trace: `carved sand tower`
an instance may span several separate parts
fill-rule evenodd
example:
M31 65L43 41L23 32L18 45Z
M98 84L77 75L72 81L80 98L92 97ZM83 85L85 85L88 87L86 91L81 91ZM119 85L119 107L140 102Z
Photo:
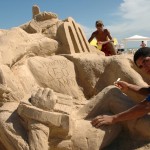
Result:
M70 17L66 19L59 27L57 32L57 36L58 40L62 43L62 47L61 51L63 51L63 53L70 54L76 53L91 52L89 43L88 42L85 36L83 31L79 25Z

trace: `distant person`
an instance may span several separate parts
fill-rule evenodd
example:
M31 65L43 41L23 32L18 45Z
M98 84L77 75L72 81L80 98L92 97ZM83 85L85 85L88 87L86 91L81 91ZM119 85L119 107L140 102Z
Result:
M117 45L117 53L119 54L123 52L124 50L124 45L125 44L121 43Z
M142 47L146 47L146 43L145 45L144 41L142 41L140 46Z
M104 52L106 56L115 55L117 54L115 47L113 43L114 42L110 33L107 29L104 29L104 25L102 21L101 20L97 20L95 25L97 29L98 30L94 31L88 41L89 41L89 44L95 37L97 41L97 44L102 45L102 47L101 51L103 51Z

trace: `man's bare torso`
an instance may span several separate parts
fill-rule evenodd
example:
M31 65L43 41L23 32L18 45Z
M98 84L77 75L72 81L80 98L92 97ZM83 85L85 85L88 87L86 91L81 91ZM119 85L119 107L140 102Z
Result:
M98 30L93 33L95 37L97 40L98 41L103 41L101 42L109 40L108 39L108 35L109 33L107 29L103 29L105 30L100 30L102 31Z

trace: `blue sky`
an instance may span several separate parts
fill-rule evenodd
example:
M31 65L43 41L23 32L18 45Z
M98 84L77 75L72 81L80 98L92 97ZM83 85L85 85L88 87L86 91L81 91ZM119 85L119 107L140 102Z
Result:
M50 12L56 13L60 20L66 19L67 17L71 17L83 27L87 38L88 38L95 29L95 20L102 20L106 28L110 31L112 36L117 38L119 42L124 38L134 35L139 35L143 36L150 37L150 12L149 14L150 8L150 0L92 0L36 0L2 0L0 6L0 29L7 29L18 26L27 22L32 19L32 6L36 4L40 7L41 12L45 11Z

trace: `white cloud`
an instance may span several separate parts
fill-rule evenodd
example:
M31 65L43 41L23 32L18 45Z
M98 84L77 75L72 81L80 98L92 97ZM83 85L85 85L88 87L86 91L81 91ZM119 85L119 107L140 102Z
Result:
M119 38L123 38L127 36L131 36L135 34L140 34L144 36L150 36L149 34L150 32L150 20L149 22L150 14L149 12L150 8L150 1L148 0L124 0L123 3L120 4L119 11L120 20L122 20L122 21L114 25L114 24L107 27L112 31L112 35L113 34L119 37Z
M124 0L124 1L120 6L120 13L122 14L122 18L126 19L135 20L135 21L141 19L143 20L144 19L150 16L148 12L149 12L150 6L150 1L148 0Z

